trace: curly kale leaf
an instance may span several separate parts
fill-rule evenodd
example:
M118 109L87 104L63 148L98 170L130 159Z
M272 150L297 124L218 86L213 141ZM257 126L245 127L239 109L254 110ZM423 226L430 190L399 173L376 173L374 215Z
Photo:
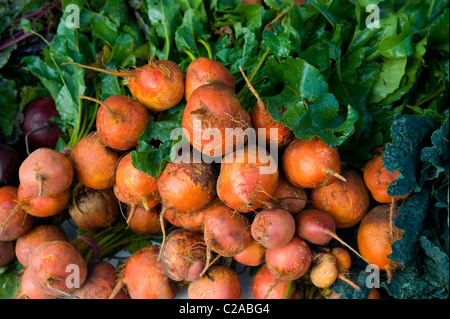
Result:
M427 138L435 128L435 123L430 117L420 117L409 115L396 114L393 119L393 123L391 127L391 132L392 142L386 144L385 151L385 155L383 159L383 165L388 171L392 172L399 171L399 175L395 181L391 183L388 189L388 194L392 196L401 196L409 194L413 191L418 192L422 187L422 182L418 176L416 169L420 160L421 151Z

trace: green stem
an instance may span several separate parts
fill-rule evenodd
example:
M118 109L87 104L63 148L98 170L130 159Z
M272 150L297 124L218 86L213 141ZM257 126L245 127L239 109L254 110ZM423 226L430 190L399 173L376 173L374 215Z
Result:
M202 39L198 39L197 42L201 43L205 48L207 51L209 59L213 59L211 48L209 44L210 43L208 43Z
M262 58L259 62L257 66L254 70L249 78L249 81L252 82L260 68L270 52L270 48L268 49L267 49Z
M267 49L256 67L253 71L249 78L249 82L252 83L253 80L256 76L263 64L271 50L270 49ZM245 84L238 93L238 97L241 98L248 88ZM240 78L235 80L236 83L238 83L243 79L242 77ZM254 82L253 85L255 84Z
M429 101L433 99L440 94L445 91L445 85L443 85L433 93L415 105L418 107L423 104L428 102Z
M185 49L181 51L185 53L191 58L192 62L193 61L197 58L189 51Z
M377 57L378 59L378 57L380 53L379 54L379 49L378 49L375 51L364 60L364 62L370 62L376 59Z
M164 18L162 19L164 20L163 22L165 34L167 47L166 51L165 60L167 60L169 59L170 49L170 38L168 32L167 24L165 20L166 20L166 18L164 10L164 5L162 0L161 3L160 1L161 5L162 14Z
M295 281L291 280L290 279L288 287L283 299L288 299L291 292L293 286L293 282Z

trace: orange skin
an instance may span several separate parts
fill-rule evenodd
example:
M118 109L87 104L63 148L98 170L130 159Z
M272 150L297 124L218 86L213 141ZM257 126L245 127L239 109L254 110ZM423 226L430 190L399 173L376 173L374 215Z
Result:
M130 91L134 98L144 105L151 111L160 112L172 108L180 102L184 96L184 74L177 64L168 60L159 60L148 64L138 69L131 71L133 74L127 78Z
M305 274L310 267L312 260L312 253L307 243L301 238L295 235L290 242L282 247L277 249L266 249L265 259L267 267L272 274L281 280L296 280Z
M217 181L217 193L219 198L229 207L243 213L251 212L264 206L266 202L270 201L277 188L279 173L277 168L272 173L262 172L261 169L270 167L274 164L274 160L270 157L269 163L262 163L257 155L254 147L245 147L245 148L229 154L222 161L219 177ZM262 153L263 149L258 148L257 151Z
M235 270L229 267L217 265L209 268L206 275L190 283L188 289L188 299L240 299L242 295L239 278Z
M116 191L121 194L122 198L126 200L125 203L140 205L148 210L156 206L160 203L160 199L158 191L157 179L136 169L133 165L130 153L129 153L120 160L116 170L116 183L117 187Z
M22 163L19 169L19 180L24 189L33 194L38 195L39 193L39 177L43 178L43 182L42 196L50 196L55 195L69 188L72 183L74 174L72 165L69 159L59 152L49 148L39 148L31 153Z
M250 116L252 121L252 125L257 131L261 129L267 131L265 132L266 140L267 144L275 143L281 149L285 148L292 140L295 137L293 132L289 128L285 126L280 122L275 121L270 114L267 109L265 105L257 103L250 112ZM274 128L278 130L278 136L271 136L270 131L271 128Z
M115 169L119 159L119 155L106 145L101 139L99 135L94 132L91 132L80 140L78 142L73 149L70 155L70 159L72 163L75 175L80 183L88 187L99 190L111 188L115 183Z
M157 260L159 251L159 246L154 245L150 245L139 250L130 256L127 260L123 274L123 282L127 287L128 293L132 299L174 299L178 290L176 284L166 274L160 262Z
M162 210L165 210L164 217L169 223L177 227L183 228L183 226L180 221L179 218L182 214L178 213L175 209L171 208L164 204L162 204Z
M113 113L107 110L103 105L99 107L97 114L96 123L98 133L103 142L110 147L114 149L123 151L131 149L137 145L139 137L145 129L149 115L147 110L144 105L129 98L128 96L118 94L109 97L103 102Z
M208 248L224 257L232 257L241 252L250 245L252 238L248 220L237 212L235 212L226 206L219 206L212 210L207 217L204 224L204 240Z
M116 268L111 264L105 261L100 261L90 266L88 276L84 284L80 288L75 290L73 295L78 299L108 299L114 287L115 282L117 278L116 273ZM121 290L114 299L130 299L123 289Z
M399 173L398 171L391 173L386 169L384 168L382 163L383 155L378 155L373 158L367 162L363 170L364 181L372 196L376 201L383 204L392 202L392 196L388 195L387 190L390 184L398 177ZM407 195L403 196L398 196L393 199L396 201L406 197Z
M30 278L31 282L45 293L59 297L65 296L60 291L71 294L76 288L74 287L68 287L65 280L73 273L66 271L67 266L71 264L78 266L79 274L79 282L81 286L87 278L87 265L79 251L68 241L56 240L42 243L32 253L29 260Z
M351 266L351 257L347 250L341 247L334 247L331 251L331 253L335 256L336 260L337 267L339 271L341 273L349 271L349 270Z
M282 166L288 180L293 184L299 187L309 188L322 187L335 182L337 178L329 173L329 169L339 174L341 170L340 158L337 147L331 147L322 142L319 138L315 137L307 142L297 138L290 143L284 152L282 158Z
M59 297L52 295L48 294L42 291L31 282L30 277L30 272L29 268L25 268L25 269L20 279L20 284L14 297L14 299L56 299Z
M203 228L204 222L207 216L211 210L219 206L224 206L223 202L219 198L215 198L204 208L198 211L190 213L178 213L177 216L180 226L189 230L201 233L203 232Z
M294 214L298 213L303 210L306 206L307 202L307 194L306 189L298 187L289 182L284 176L280 174L278 180L278 184L275 192L273 198L267 208L274 207L279 208Z
M223 156L236 148L237 141L241 138L244 143L246 136L236 131L237 140L231 140L234 135L226 134L225 128L236 129L242 129L242 132L251 127L251 122L250 115L241 106L235 92L225 85L218 83L212 83L200 87L194 91L190 97L183 114L182 122L182 126L189 134L189 141L194 148L205 154L212 156ZM215 129L217 136L214 136L213 132L209 131L210 128ZM195 125L195 121L200 121L200 125Z
M160 259L160 261L168 277L176 281L192 281L198 278L206 263L206 248L201 234L185 229L178 229L171 232L168 236L163 247Z
M270 249L274 249L282 247L290 241L294 235L296 230L296 224L292 214L286 211L278 209L271 210L263 210L256 215L252 223L251 228L252 237L258 242L266 248Z
M392 243L400 239L401 239L403 231L392 225L393 229L393 241L391 238L390 213L390 205L379 205L370 210L363 219L360 224L357 235L357 243L360 254L366 259L367 259L369 264L375 264L382 270L387 271L391 271L396 269L401 266L390 260L388 257L392 252ZM392 217L395 218L396 214Z
M69 201L71 192L69 188L60 193L53 196L48 196L40 197L37 195L32 194L28 192L19 184L18 191L18 199L22 204L22 208L29 214L36 217L47 217L56 215L64 209L66 205Z
M273 286L277 278L268 269L266 265L259 268L254 277L252 283L252 295L254 299L283 299L287 291L289 285L289 281L285 281L281 280L274 286ZM288 299L295 299L296 291L296 285L294 281ZM273 289L268 294L269 289Z
M234 256L234 259L241 264L251 266L257 266L261 265L264 261L265 253L266 248L256 241L257 240L252 240L248 246L248 247L238 254Z
M376 288L372 288L369 294L367 299L382 299L381 295L378 289Z
M132 217L129 221L128 225L130 229L134 232L138 234L146 235L157 234L161 232L161 226L159 222L159 211L157 207L152 208L148 211L141 207L137 207ZM127 212L127 220L130 213L131 206L129 206Z
M322 187L311 189L310 194L310 198L314 208L328 212L334 219L337 228L347 228L356 225L365 215L369 209L370 201L369 193L360 174L356 171L352 170L344 170L341 175L348 181L337 180L332 184Z
M26 234L22 236L17 239L15 248L16 254L18 260L24 267L28 267L29 258L33 251L37 247L44 242L56 240L68 240L67 236L58 226L54 225L37 225Z
M34 218L26 213L18 202L18 188L14 186L5 186L0 188L0 241L11 241L16 239L30 231L33 226Z
M204 208L209 203L213 200L216 195L215 184L217 174L211 164L203 163L175 163L171 162L166 164L158 179L157 185L159 193L164 204L174 209L180 213L187 213L197 211Z
M212 83L217 82L222 84L228 87L234 91L235 89L235 84L234 79L230 72L224 65L217 61L205 57L201 57L196 59L190 63L186 70L185 87L185 97L186 101L188 101L193 91L199 87L203 85Z

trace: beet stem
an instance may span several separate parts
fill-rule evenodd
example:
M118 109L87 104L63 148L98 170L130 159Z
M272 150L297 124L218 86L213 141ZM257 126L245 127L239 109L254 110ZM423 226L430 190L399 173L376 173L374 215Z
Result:
M131 205L130 210L130 212L128 218L126 219L127 227L128 229L129 225L129 224L134 215L137 208L137 205Z
M281 280L281 276L277 276L279 277L276 277L273 283L269 288L266 293L264 297L264 299L267 299L269 294L280 281Z
M123 122L123 118L116 112L110 108L107 104L101 101L91 97L85 96L79 96L79 98L84 99L86 99L97 103L104 107L107 112L108 116L115 121L119 122L117 123L121 123Z
M29 147L29 143L28 141L29 135L36 132L50 127L50 122L45 123L43 126L32 130L27 133L24 138L25 139L25 143L27 154L30 155Z
M0 234L2 233L7 225L11 219L17 212L21 207L21 204L19 203L14 206L14 207L10 212L8 216L4 222L0 227Z
M337 240L342 244L348 248L359 257L367 263L368 263L368 260L367 260L358 253L358 252L345 242L339 237L338 237L336 233L333 232L324 226L323 227L323 228L326 234L327 234L333 238Z
M58 289L54 287L50 284L50 278L49 278L45 280L45 286L51 290L57 293L56 296L61 295L65 296L66 297L71 298L72 296L72 295L68 293Z
M162 231L163 236L161 244L160 249L157 260L160 261L161 256L162 252L165 242L166 238L165 225L164 219L167 211L167 207L164 206L161 211L160 214L159 218L160 222L160 226Z
M124 286L124 283L122 279L120 279L116 284L113 289L111 293L108 298L109 299L115 299L115 298L119 292Z
M327 173L334 176L335 177L345 182L347 182L347 180L343 176L331 169L328 169Z
M99 68L85 65L79 63L73 62L65 62L61 65L71 64L79 66L83 68L88 69L99 72L105 73L116 76L123 77L128 77L135 76L135 71L121 71L123 72L117 71L112 71Z
M259 95L255 89L252 85L250 81L245 74L241 66L239 66L239 68L242 74L244 79L248 86L250 90L256 98L258 102L258 107L263 110L265 110L265 105L261 99Z
M348 278L345 274L341 273L339 273L338 278L343 281L345 282L355 289L359 291L361 290L361 288Z
M39 187L38 196L41 197L43 196L44 180L46 179L41 175L40 174L36 176L36 180L38 181Z

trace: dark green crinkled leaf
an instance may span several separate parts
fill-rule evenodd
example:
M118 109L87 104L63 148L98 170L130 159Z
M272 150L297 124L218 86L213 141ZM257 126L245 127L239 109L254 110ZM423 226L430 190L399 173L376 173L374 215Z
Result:
M426 147L422 148L421 159L424 163L424 166L422 170L422 175L425 180L433 180L439 178L442 172L445 177L449 178L449 166L447 165L449 161L449 125L448 108L446 113L447 119L445 123L437 130L432 134L431 139L433 146Z
M388 188L388 194L391 196L403 196L412 192L410 191L419 191L422 186L422 182L420 178L416 173L419 164L421 149L428 140L429 136L435 127L435 123L429 117L419 117L408 115L396 114L393 119L393 123L391 127L391 132L392 142L387 144L383 160L383 165L388 171L392 172L399 171L399 176L392 182Z

